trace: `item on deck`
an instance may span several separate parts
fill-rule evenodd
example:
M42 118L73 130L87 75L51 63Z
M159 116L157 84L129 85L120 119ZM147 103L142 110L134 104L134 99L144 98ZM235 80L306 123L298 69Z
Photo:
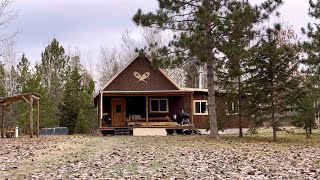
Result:
M183 113L179 113L177 116L177 123L182 125L189 124L190 124L189 119L190 115L187 113L181 112Z
M104 114L103 117L103 121L106 123L107 127L111 127L111 119L109 114L107 113L108 114Z

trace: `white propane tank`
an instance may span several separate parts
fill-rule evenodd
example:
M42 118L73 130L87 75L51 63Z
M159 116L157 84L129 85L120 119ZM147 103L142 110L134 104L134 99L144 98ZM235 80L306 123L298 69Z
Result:
M15 131L15 138L18 138L18 126L16 126Z

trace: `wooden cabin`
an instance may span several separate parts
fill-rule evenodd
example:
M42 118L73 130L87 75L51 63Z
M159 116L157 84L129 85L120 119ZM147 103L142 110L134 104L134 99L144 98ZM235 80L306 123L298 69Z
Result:
M98 110L99 124L99 130L103 132L106 131L115 131L118 129L132 129L137 127L142 128L164 128L168 130L189 129L208 129L209 127L207 108L207 89L203 89L185 88L181 87L162 70L154 68L149 57L142 52L132 60L118 73L98 92L94 96L94 103ZM225 111L227 104L224 100L225 98L224 94L216 92L217 104L218 114L218 118L227 117L228 121L222 125L227 128L238 128L238 116L234 113ZM183 123L179 123L179 114L186 113L191 116ZM243 119L243 127L248 127L247 118ZM231 108L235 106L234 103Z

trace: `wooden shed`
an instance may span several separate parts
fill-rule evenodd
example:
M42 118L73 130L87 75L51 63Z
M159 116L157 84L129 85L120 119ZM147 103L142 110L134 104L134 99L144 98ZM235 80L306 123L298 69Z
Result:
M40 113L40 98L39 94L35 93L23 93L25 94L21 94L12 96L4 97L0 97L1 118L0 128L1 132L1 135L2 139L5 135L4 128L4 114L11 104L18 101L25 101L29 106L29 120L30 136L32 139L33 135L33 110L35 103L37 106L37 116L36 135L39 136Z

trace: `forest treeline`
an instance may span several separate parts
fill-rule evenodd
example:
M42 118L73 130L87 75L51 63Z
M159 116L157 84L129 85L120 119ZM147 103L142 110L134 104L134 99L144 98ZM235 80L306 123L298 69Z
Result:
M102 86L142 49L152 58L154 66L162 68L182 86L191 87L199 87L199 78L203 87L208 88L208 107L211 136L217 137L218 133L215 98L215 89L225 92L233 103L239 115L247 116L251 119L253 130L267 124L273 128L273 136L276 141L276 131L280 125L293 125L305 128L309 135L315 126L320 114L320 88L319 84L320 76L319 40L320 28L318 23L320 16L320 1L310 1L308 14L315 21L305 25L301 32L295 32L291 26L285 26L280 22L272 25L268 23L272 16L280 17L279 7L284 4L283 0L267 0L254 4L246 0L222 0L218 1L204 0L167 0L158 2L158 9L154 12L143 12L140 8L132 18L133 22L138 26L143 27L140 40L135 39L130 36L130 32L126 31L122 36L120 46L113 49L101 47L96 70L90 73L81 63L81 57L77 55L67 55L62 45L54 38L41 54L41 61L31 67L30 62L24 54L17 64L5 69L5 64L0 65L0 92L2 96L27 92L38 92L41 97L41 127L67 126L71 133L88 133L97 126L97 119L91 98L95 90ZM24 128L27 122L26 105L19 103L8 112L8 119L12 119ZM240 117L239 122L240 136L242 136ZM247 103L239 103L244 96ZM298 38L304 35L304 39Z

